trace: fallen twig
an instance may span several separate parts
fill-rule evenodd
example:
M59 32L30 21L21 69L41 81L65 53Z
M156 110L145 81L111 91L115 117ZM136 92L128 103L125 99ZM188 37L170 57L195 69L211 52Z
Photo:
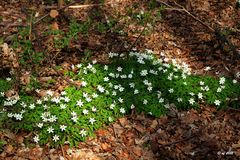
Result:
M195 137L197 135L195 134L193 135L192 135L183 139L172 142L162 145L159 146L159 148L167 147L168 146L175 145L175 144L189 140Z
M17 26L27 26L25 24L21 23L8 22L6 23L7 22L3 23L4 22L0 23L0 26L10 26L8 27Z
M68 8L73 9L81 8L85 8L97 6L102 6L112 4L110 3L105 3L103 4L92 4L78 5L72 5L68 6ZM59 7L57 6L45 6L42 8L47 9L55 9Z
M64 146L60 145L62 153L63 158L65 159L66 155L65 157L65 151L64 153L63 147Z
M8 28L13 27L26 26L28 26L26 24L18 23L14 23L8 22L10 23L0 23L0 26L5 26L2 30L1 32L0 30L0 33L4 33Z
M198 18L192 14L185 8L176 2L174 1L177 6L181 8L181 9L195 20L197 21L206 27L213 32L215 32L215 30L211 27L202 21Z
M226 108L229 110L240 112L240 109L229 107Z
M167 9L170 10L175 10L180 12L184 12L186 13L192 18L200 23L204 26L208 28L210 31L215 32L215 30L211 27L202 21L198 18L192 14L185 8L176 2L174 3L180 8L176 8L166 3L161 1L162 0L158 0L156 1L168 7Z
M138 41L143 34L146 29L148 22L145 22L144 26L140 33L136 39L131 45L129 49L129 51L131 51Z
M116 134L116 132L113 125L111 125L113 130L114 137L117 138L118 138Z
M165 2L161 1L162 0L158 0L156 1L170 8L174 8L173 7Z
M72 6L74 5L67 7L72 9L79 8L85 8L97 6L102 6L110 4L111 3L106 3L104 4L95 4L81 5L76 5Z

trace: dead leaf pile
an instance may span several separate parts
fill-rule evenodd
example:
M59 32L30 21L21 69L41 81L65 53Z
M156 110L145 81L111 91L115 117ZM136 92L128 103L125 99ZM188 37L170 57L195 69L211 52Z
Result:
M17 69L19 66L18 58L13 49L9 47L7 43L5 43L0 46L1 47L0 58L1 59L0 63L0 67L3 68L9 68L13 70Z

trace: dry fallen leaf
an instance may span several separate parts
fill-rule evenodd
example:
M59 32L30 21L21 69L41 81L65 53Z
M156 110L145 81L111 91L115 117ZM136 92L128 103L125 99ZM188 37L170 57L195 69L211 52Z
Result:
M134 125L133 128L135 128L138 132L143 133L145 132L145 129L140 125Z
M232 148L240 148L240 143L236 144L232 144Z
M29 156L33 158L34 159L40 159L43 153L43 148L42 148L38 146L36 146L36 147L31 149L30 154Z
M123 117L124 118L120 118L119 121L122 127L126 127L124 126L128 125L128 123L127 118Z
M107 143L102 143L101 146L104 151L108 151L111 146Z
M96 134L101 137L106 136L107 132L107 130L101 129L100 129L96 131Z
M30 83L31 77L31 73L29 72L27 72L23 74L20 78L20 80L21 84L26 85Z
M17 92L13 89L6 91L5 96L7 97L11 97L15 95L16 93Z
M132 138L136 135L130 130L128 130L125 134L125 138L126 136L129 140L129 138Z
M134 145L135 141L134 142L135 138L135 134L131 131L130 130L128 131L123 134L125 136L122 138L124 143L125 143L126 146L130 146Z
M100 160L100 158L93 152L91 151L93 150L87 149L81 149L77 150L72 154L70 159L77 160L81 160L83 159L86 160L84 159L89 160Z
M121 157L123 159L129 159L129 154L127 150L121 150L120 153L119 157Z
M117 136L119 136L124 132L124 128L120 126L121 125L114 123L116 124L113 124L114 131Z
M22 144L24 140L24 137L20 135L19 134L16 138L16 142L20 144Z
M150 138L150 137L146 135L141 138L142 139L137 138L133 139L135 140L135 144L138 145L142 145L151 139Z
M57 89L57 91L63 92L61 91L65 90L63 89L66 88L66 86L60 85L59 85Z
M15 134L8 129L2 129L3 135L6 137L10 138L11 140L15 140L16 136Z
M37 92L38 96L43 97L47 95L47 91L45 90L40 90Z
M81 81L73 81L72 83L77 87L81 87L82 83Z
M5 149L6 153L10 153L9 154L13 152L14 148L11 144L7 144L9 145L6 145Z
M59 26L57 22L53 22L51 26L51 29L54 30L59 30Z
M57 10L52 10L50 11L50 15L52 18L56 18L59 14Z
M151 126L149 126L153 129L157 129L156 128L158 124L158 121L157 120L153 120Z
M234 152L235 154L235 155L240 157L240 149L238 149Z
M1 53L0 55L1 61L0 61L1 63L0 64L4 66L0 66L3 67L9 67L18 68L19 66L19 64L17 56L13 49L9 47L7 43L2 44L4 45L0 45L0 46L2 49L2 51L3 53L0 52Z
M133 153L137 156L139 157L142 156L142 149L141 148L137 146L138 147L134 147L133 149Z
M146 120L145 115L143 114L139 114L141 115L137 115L135 119L136 120L142 121Z
M49 156L51 160L58 160L59 159L59 155L55 154L50 154L50 156Z

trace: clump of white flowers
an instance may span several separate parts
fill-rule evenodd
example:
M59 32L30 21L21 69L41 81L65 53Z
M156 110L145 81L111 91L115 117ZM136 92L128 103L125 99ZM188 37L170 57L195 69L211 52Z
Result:
M98 64L94 59L92 63L72 65L71 68L78 72L70 79L80 81L79 87L70 86L60 93L50 90L46 90L46 95L39 99L33 98L30 102L17 96L7 97L5 92L0 92L0 99L2 99L4 107L18 108L14 111L7 111L7 117L15 121L22 122L21 127L31 128L34 134L32 138L33 142L38 143L50 141L56 144L67 141L71 144L71 139L65 139L70 136L74 140L83 140L102 124L112 122L118 117L130 112L132 110L143 111L148 114L154 116L159 116L164 113L173 106L186 109L197 106L199 102L206 102L214 105L220 107L225 104L222 98L229 89L230 82L224 77L219 78L219 80L212 79L210 83L208 79L193 78L191 67L177 59L172 59L170 64L170 59L166 58L164 52L161 53L162 59L156 58L152 50L146 50L144 53L135 51L129 53L130 60L126 61L126 54L121 54L110 52L109 59L120 58L121 63L106 64L102 65ZM237 79L231 82L231 85L238 85ZM207 72L211 68L206 68ZM10 83L13 80L8 79ZM37 93L41 92L38 89Z

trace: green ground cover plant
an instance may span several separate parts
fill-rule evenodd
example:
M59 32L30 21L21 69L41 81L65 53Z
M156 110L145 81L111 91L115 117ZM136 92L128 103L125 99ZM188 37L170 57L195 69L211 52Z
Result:
M0 105L3 106L2 117L5 117L5 125L15 130L31 131L33 134L30 141L43 145L48 143L54 146L67 143L72 146L77 145L79 141L83 141L90 136L94 136L94 131L99 128L112 122L117 118L130 113L133 109L139 112L144 112L152 116L157 117L166 114L171 107L175 107L179 109L184 109L197 108L202 104L214 105L219 108L223 108L228 106L235 107L240 107L236 101L231 100L240 96L240 87L239 82L223 77L216 78L208 76L193 75L186 64L178 64L176 60L172 60L172 63L166 63L161 59L156 58L151 50L147 50L143 53L134 51L130 52L128 56L124 54L112 53L108 53L112 63L106 64L98 64L97 61L72 66L73 71L71 71L65 76L70 76L72 80L81 82L81 87L69 86L57 96L54 96L54 92L49 90L45 96L40 99L22 93L18 96L12 97L7 97L5 93L10 87L13 80L0 80L1 85L0 90Z

